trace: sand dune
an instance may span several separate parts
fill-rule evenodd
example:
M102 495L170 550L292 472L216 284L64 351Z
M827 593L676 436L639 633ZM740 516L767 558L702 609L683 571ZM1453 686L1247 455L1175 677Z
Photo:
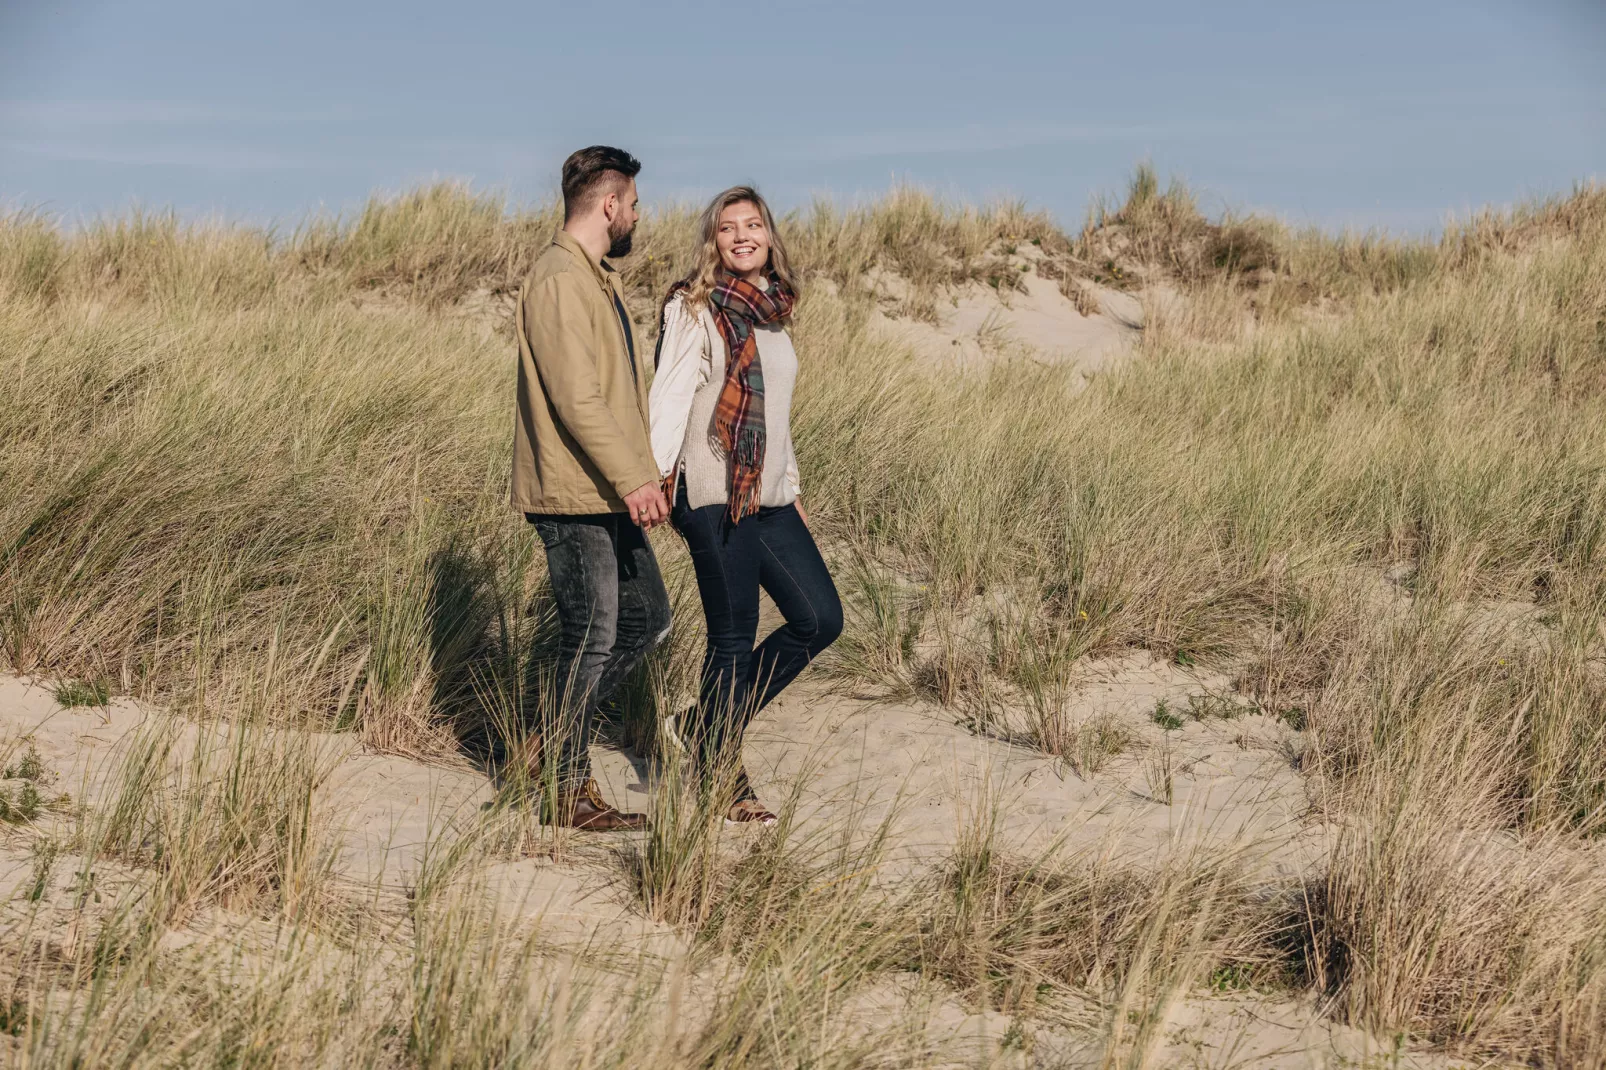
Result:
M892 882L917 876L946 857L980 809L998 805L1000 846L1027 855L1051 848L1154 865L1169 853L1204 847L1240 850L1258 860L1267 881L1287 879L1312 863L1318 830L1303 823L1304 787L1288 762L1291 730L1258 714L1164 731L1152 719L1158 701L1185 709L1188 697L1219 690L1226 681L1136 655L1093 664L1072 700L1084 714L1113 717L1133 736L1132 750L1089 777L1002 737L973 734L940 709L920 702L854 698L808 678L762 714L750 732L747 758L756 783L769 799L797 795L800 825L828 825L851 813L867 833L886 821L896 841L883 879ZM399 904L419 877L426 854L470 833L495 793L488 777L466 763L426 763L364 753L346 735L314 734L306 738L329 765L315 804L339 842L337 876L358 898ZM683 933L644 917L625 886L614 853L618 837L579 834L559 860L546 855L492 862L479 885L513 914L538 924L554 946L669 958L690 953ZM1241 997L1188 999L1172 1008L1168 1052L1248 1067L1349 1065L1385 1049L1361 1032L1328 1024L1312 1004ZM120 754L134 735L164 718L162 712L122 697L103 707L61 708L45 683L0 677L0 737L8 754L32 745L47 770L50 788L90 807L106 805ZM928 1007L931 1044L956 1066L995 1060L1013 1019L997 1012L978 1013L928 986L903 990L892 982L858 999ZM622 805L645 809L655 788L647 762L627 751L599 742L592 752L605 791ZM25 840L11 833L0 847L0 889L13 919L21 919L34 872ZM1097 1038L1044 1022L1033 1029L1033 1051L1075 1065L1092 1058ZM172 935L173 947L214 940L238 941L249 918L207 909ZM1142 773L1145 756L1163 745L1173 754L1176 788L1170 804L1156 798ZM101 891L110 900L135 880L100 861ZM51 893L67 898L77 858L62 857ZM38 831L68 834L68 807L41 819ZM199 728L181 724L176 752L181 761ZM1401 1065L1438 1065L1438 1060L1408 1060Z

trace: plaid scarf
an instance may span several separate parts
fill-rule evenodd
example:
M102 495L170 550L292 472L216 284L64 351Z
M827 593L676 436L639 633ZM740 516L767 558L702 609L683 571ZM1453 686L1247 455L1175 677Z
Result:
M709 434L710 444L716 454L730 458L729 513L733 523L758 510L761 498L763 461L766 447L762 369L753 329L787 318L795 304L795 294L772 275L768 291L722 272L708 302L730 356ZM679 475L678 469L665 480L665 493L673 504ZM664 302L665 311L671 298L689 286L684 280L672 286ZM664 322L661 312L655 367L661 352Z
M729 354L724 382L717 400L709 439L716 453L730 458L729 514L734 523L758 510L762 491L762 472L766 446L763 375L754 328L781 321L790 314L796 301L793 292L772 275L767 291L741 279L723 273L708 300Z

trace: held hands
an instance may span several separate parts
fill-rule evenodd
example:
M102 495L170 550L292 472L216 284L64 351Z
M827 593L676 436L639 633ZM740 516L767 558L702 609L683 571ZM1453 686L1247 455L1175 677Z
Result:
M669 511L668 502L657 482L644 485L622 498L631 520L644 530L648 530L668 519Z
M644 485L623 498L631 520L644 530L648 530L667 521L669 514L669 504L660 484L650 483ZM806 527L810 522L800 499L795 499L793 504Z

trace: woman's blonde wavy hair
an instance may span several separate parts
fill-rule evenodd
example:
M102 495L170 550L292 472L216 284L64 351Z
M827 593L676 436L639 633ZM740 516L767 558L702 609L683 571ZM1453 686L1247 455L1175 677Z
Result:
M709 297L716 285L721 263L716 237L720 216L730 206L745 202L751 203L757 207L769 234L771 244L767 271L801 298L799 281L793 269L770 208L757 190L749 186L735 186L715 196L701 216L699 227L700 239L694 267L684 280L684 293L688 308L696 313L707 306Z

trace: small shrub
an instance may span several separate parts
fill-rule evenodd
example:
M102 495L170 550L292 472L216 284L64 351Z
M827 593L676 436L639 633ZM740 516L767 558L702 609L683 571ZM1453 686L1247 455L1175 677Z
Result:
M25 782L13 802L8 791L0 789L0 822L19 823L31 821L37 816L42 807L42 799L36 787L30 782Z
M19 779L31 782L41 780L45 774L44 766L35 746L31 742L25 753L16 765L6 767L4 774L5 779Z
M22 1037L30 1018L27 1004L21 1000L13 998L5 1001L0 1001L0 1034L15 1037Z
M1158 703L1152 715L1152 721L1166 731L1173 731L1181 728L1185 723L1183 719L1171 710L1165 700L1161 699Z
M1240 963L1229 963L1217 967L1208 977L1208 985L1212 992L1224 994L1248 990L1254 986L1254 979L1249 968Z
M68 708L91 706L104 707L109 703L110 695L109 683L102 679L75 679L64 682L56 688L55 697L59 704Z

